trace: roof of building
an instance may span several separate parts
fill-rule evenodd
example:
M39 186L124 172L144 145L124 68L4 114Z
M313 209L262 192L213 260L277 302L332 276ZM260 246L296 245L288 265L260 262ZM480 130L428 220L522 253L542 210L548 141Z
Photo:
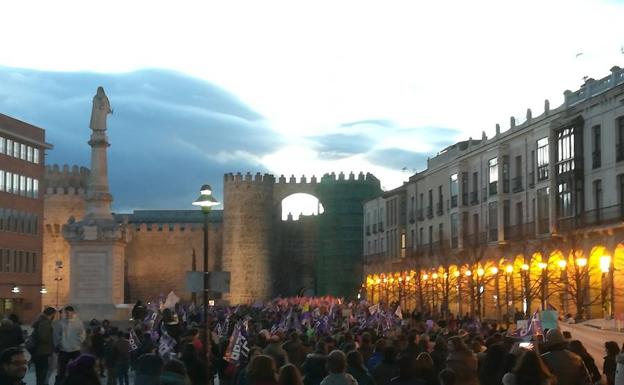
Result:
M10 135L16 139L48 149L52 149L54 147L50 144L45 142L45 130L41 128L4 114L0 113L0 134Z
M135 210L131 213L117 213L113 214L117 222L123 222L126 217L129 223L203 223L204 219L202 211L198 210ZM223 221L223 210L212 210L209 215L209 222L214 223L219 223Z

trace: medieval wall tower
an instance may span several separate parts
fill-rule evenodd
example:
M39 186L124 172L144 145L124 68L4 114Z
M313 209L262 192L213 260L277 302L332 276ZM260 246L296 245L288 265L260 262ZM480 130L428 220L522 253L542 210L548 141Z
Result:
M229 297L230 303L248 303L257 299L265 299L272 297L272 288L276 246L274 240L273 224L275 212L273 195L275 182L273 175L257 173L254 177L249 172L244 176L240 173L224 175L223 210L224 214L223 239L223 269L231 273L231 287Z
M223 253L224 271L231 271L231 291L229 297L231 304L246 303L259 299L268 299L276 295L294 295L293 288L305 286L309 282L314 282L315 293L323 295L354 296L361 278L362 232L363 202L381 192L379 180L372 175L360 173L357 177L352 173L346 179L344 174L325 174L319 183L314 176L308 181L304 175L299 182L293 175L288 180L282 175L277 180L270 174L244 174L225 174L224 186ZM294 193L307 193L318 198L325 210L312 224L308 218L306 224L292 223L281 223L281 201ZM311 261L311 246L314 256ZM299 229L289 229L295 226Z
M68 269L69 265L69 245L62 235L62 227L70 217L81 218L85 213L86 206L85 191L90 170L84 167L62 165L48 165L45 172L44 185L44 216L43 220L44 230L44 243L42 264L43 282L48 292L42 302L42 306L52 306L66 304L68 299L69 283Z

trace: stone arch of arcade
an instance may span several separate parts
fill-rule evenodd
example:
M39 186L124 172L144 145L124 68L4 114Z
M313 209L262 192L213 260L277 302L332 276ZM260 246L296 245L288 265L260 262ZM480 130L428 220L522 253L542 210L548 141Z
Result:
M447 311L478 314L485 317L502 319L513 316L516 309L530 312L542 309L557 309L562 315L569 314L581 318L624 317L624 227L618 224L611 227L599 227L574 232L556 233L534 240L504 244L491 244L481 250L469 249L450 251L448 256L436 256L404 261L400 264L371 265L366 267L366 276L361 286L371 301L398 301L408 309L433 309L439 312L444 310L443 304L448 306ZM451 280L450 292L445 294L445 276ZM480 298L481 304L472 303Z

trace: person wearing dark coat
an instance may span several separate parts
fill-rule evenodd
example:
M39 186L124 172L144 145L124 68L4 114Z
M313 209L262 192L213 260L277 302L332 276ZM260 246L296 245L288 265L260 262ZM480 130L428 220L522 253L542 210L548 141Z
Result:
M22 330L20 326L7 318L0 321L0 351L13 347L17 347L24 343L24 338Z
M269 343L264 349L263 353L273 358L278 368L290 362L288 360L288 355L286 351L282 347L280 343L280 339L278 335L274 335L270 338Z
M355 349L347 354L347 373L352 375L355 379L359 385L376 385L375 381L368 371L363 362L363 358L360 352Z
M297 333L294 332L289 335L289 340L285 342L282 346L283 350L285 350L288 356L288 361L298 367L300 367L304 360L305 356L304 347Z
M184 345L182 352L181 361L186 365L187 373L192 385L202 385L207 383L206 369L207 369L205 361L202 361L192 343L188 343Z
M384 351L384 357L382 361L377 365L373 369L371 373L377 385L386 385L390 384L391 380L399 375L399 366L396 360L398 355L397 350L393 345L387 347ZM415 361L415 357L408 355L409 357L413 357Z
M327 371L326 367L327 361L327 347L324 341L319 341L316 345L316 351L307 355L302 366L302 373L304 377L303 379L304 385L319 385L322 380L327 376Z
M82 354L70 362L67 366L67 376L62 383L64 385L101 385L98 375L95 369L96 357L90 354Z
M0 352L0 385L27 385L22 380L26 375L28 368L27 352L24 349L16 347L11 347Z
M33 330L30 338L32 342L32 361L35 367L36 381L36 385L43 385L47 384L49 360L54 350L53 331L52 322L57 310L51 307L47 307L39 316L32 326Z
M502 378L505 373L502 372L503 362L506 357L506 352L502 344L497 343L491 345L487 350L479 365L479 379L481 385L500 385L502 381Z
M454 336L448 340L448 346L449 354L447 358L447 368L452 369L456 375L456 385L478 385L479 381L477 372L478 368L477 356L469 349L461 338L462 337Z
M588 353L586 349L581 342L577 340L574 340L569 343L569 350L572 352L577 354L582 360L590 376L591 382L594 383L601 381L602 375L600 371L596 365L593 357Z

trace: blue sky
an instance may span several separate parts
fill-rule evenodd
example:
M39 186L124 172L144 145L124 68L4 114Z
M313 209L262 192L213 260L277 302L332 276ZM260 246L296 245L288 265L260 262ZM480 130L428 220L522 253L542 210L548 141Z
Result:
M540 115L546 97L554 108L562 102L564 89L578 89L584 76L604 77L614 65L624 66L624 36L621 32L624 4L612 1L535 1L513 2L487 1L464 2L268 1L258 2L175 2L146 1L94 3L79 1L37 2L2 2L0 35L5 37L0 55L0 112L43 127L55 148L48 155L48 163L89 165L88 126L92 97L98 85L105 88L115 113L109 117L111 187L117 212L138 208L189 208L201 183L212 183L219 197L223 172L256 171L299 176L343 171L374 172L388 189L397 186L415 170L423 169L427 158L454 141L493 133L496 122L505 130L512 115L521 123L528 107Z

